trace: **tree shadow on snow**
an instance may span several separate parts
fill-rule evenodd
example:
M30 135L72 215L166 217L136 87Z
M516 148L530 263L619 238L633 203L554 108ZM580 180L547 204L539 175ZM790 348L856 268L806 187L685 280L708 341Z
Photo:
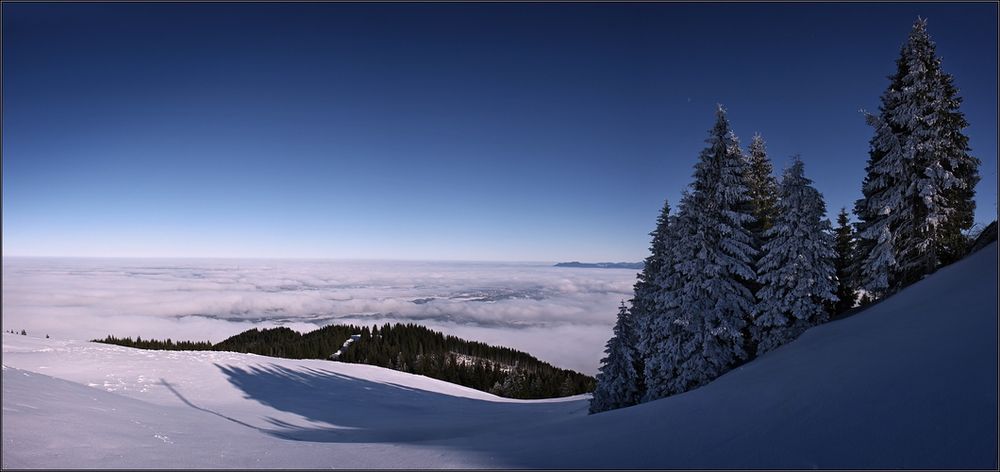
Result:
M240 367L216 365L227 377L230 383L242 390L247 398L278 410L296 414L315 424L307 426L293 424L271 417L265 418L275 429L254 428L281 438L317 442L386 442L407 443L455 438L487 432L491 433L522 430L527 424L542 424L578 416L587 409L586 401L542 403L520 403L498 402L460 397L408 387L387 382L376 382L313 368L301 367L293 370L279 365Z

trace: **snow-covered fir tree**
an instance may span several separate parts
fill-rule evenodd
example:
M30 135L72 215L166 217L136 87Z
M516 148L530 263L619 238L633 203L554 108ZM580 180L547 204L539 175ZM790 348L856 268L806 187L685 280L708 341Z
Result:
M768 232L769 241L764 247L758 270L759 280L762 286L757 295L758 303L752 331L760 355L792 340L805 330L828 319L827 303L836 302L836 274L834 264L836 255L830 222L824 218L826 210L822 195L811 185L812 181L804 176L803 162L796 157L782 177L778 206L779 211L774 225Z
M838 300L834 305L833 313L841 313L853 307L857 299L857 295L852 274L854 264L855 244L855 235L846 208L841 208L837 221L838 225L834 231L836 256L834 264L837 280L836 296Z
M767 155L765 141L759 133L754 135L748 148L748 187L752 212L756 220L749 227L757 240L763 244L763 235L773 224L777 210L777 182L773 174L773 166Z
M905 142L908 184L904 196L904 210L909 217L901 219L896 242L900 275L899 284L908 284L933 271L945 260L953 260L965 252L966 241L960 232L972 226L974 207L974 188L979 179L978 172L979 161L968 154L968 138L961 132L968 124L959 109L961 102L951 76L942 71L940 58L936 56L935 47L926 30L926 20L918 19L903 50L898 73L902 78L901 100L903 104L891 118L907 137Z
M596 378L597 382L590 404L590 413L595 413L637 404L640 398L640 394L637 383L638 377L634 367L636 337L633 323L629 311L623 301L620 306L612 338L607 342L605 352L608 356L601 360L602 365Z
M655 278L662 269L668 249L667 244L667 235L670 222L670 210L669 202L665 201L656 221L656 228L648 234L651 238L649 249L650 253L644 261L644 266L637 276L637 282L633 285L634 293L631 313L636 314L642 313L646 314L652 312L654 301L654 294L656 290Z
M635 359L635 370L638 375L638 388L641 396L645 391L644 373L645 369L645 358L648 351L647 346L650 342L650 319L656 311L656 296L658 289L656 278L663 269L664 262L668 251L668 232L670 221L670 206L668 201L665 201L657 220L655 229L651 232L650 254L646 257L642 271L637 276L637 281L634 285L630 311L637 334L637 344L636 349L638 354Z
M654 400L679 392L673 384L677 367L693 350L683 343L689 338L687 330L689 323L681 317L677 310L677 292L684 277L675 269L681 252L677 249L678 240L677 225L679 216L670 216L658 234L664 251L660 254L658 270L652 276L652 304L640 337L640 352L643 358L643 373L644 387L642 401ZM685 190L682 194L680 206L681 211L690 204L690 195Z
M961 101L951 76L944 73L926 28L926 20L918 18L896 62L897 68L889 87L882 96L878 115L868 115L868 122L875 128L863 190L864 197L855 204L858 220L860 284L877 297L918 280L944 263L957 259L966 249L962 231L972 226L975 206L973 199L975 186L979 179L979 160L968 154L968 139L961 130L968 125L959 109Z
M681 202L678 215L671 228L670 269L661 273L657 311L664 322L658 323L662 332L653 334L660 342L647 357L647 401L664 392L677 393L692 389L711 381L746 358L742 331L754 304L753 295L746 283L756 278L751 267L756 253L748 226L754 221L748 210L747 162L720 104L715 121L695 169L694 180ZM668 368L654 377L650 363ZM656 387L660 382L666 382L665 388ZM669 332L680 328L680 333Z
M772 227L776 217L777 209L777 182L773 174L773 166L767 155L765 141L760 134L756 133L751 140L746 157L748 162L747 183L750 199L748 205L754 220L749 226L753 239L754 248L758 253L751 266L755 272L759 264L759 258L762 254L761 249L767 241L766 235L768 230ZM756 348L749 329L753 321L753 313L748 313L743 334L748 357L753 358L756 354ZM760 285L755 281L749 281L748 286L755 295L760 289Z
M869 160L866 166L866 175L862 188L863 198L855 202L855 213L859 219L857 226L857 259L856 284L863 288L869 297L879 298L889 291L890 285L890 276L896 267L893 229L901 211L904 180L903 172L902 147L888 122L878 116L868 115L868 121L877 132L870 142Z

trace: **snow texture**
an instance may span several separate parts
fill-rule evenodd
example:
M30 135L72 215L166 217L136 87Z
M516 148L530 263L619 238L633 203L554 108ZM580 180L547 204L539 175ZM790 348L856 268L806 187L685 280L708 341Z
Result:
M842 468L995 469L997 465L997 243L993 243L968 258L947 267L858 314L812 328L794 340L690 392L626 408L587 415L588 396L541 401L509 400L441 381L370 366L315 360L291 360L224 352L147 351L86 342L3 334L2 467L7 468L182 468L443 468Z

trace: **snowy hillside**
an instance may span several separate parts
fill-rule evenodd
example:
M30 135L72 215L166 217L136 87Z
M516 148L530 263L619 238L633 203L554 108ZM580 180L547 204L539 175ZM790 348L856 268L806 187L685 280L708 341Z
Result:
M436 380L370 366L323 361L277 359L236 353L145 351L86 342L3 334L2 467L362 467L704 468L996 468L997 451L997 247L995 243L862 313L814 328L796 340L692 392L624 409L588 416L586 397L541 401L510 400Z

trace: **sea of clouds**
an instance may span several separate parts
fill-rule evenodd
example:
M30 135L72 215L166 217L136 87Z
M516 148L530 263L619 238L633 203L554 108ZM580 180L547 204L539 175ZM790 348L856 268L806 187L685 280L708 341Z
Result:
M87 340L108 335L217 342L252 327L286 326L303 333L333 323L373 325L389 322L411 322L471 340L507 346L527 352L555 365L595 374L621 300L630 298L635 270L558 268L542 264L452 262L301 260L251 260L3 258L2 319L3 329L27 330L31 335Z

